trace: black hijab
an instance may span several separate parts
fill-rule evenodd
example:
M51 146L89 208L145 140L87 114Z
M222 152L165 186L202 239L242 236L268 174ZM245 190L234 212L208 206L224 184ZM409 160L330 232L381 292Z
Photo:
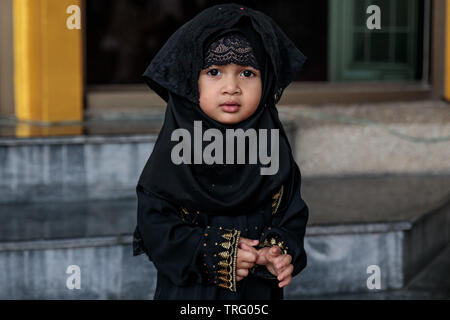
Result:
M143 76L148 85L167 102L165 119L151 155L139 179L138 185L162 198L187 208L204 212L211 215L236 215L245 214L270 201L271 197L283 185L300 178L300 172L293 158L292 151L283 127L279 119L275 105L279 100L283 91L301 68L306 58L269 17L258 11L236 4L225 4L211 7L203 11L185 24L173 34L151 62ZM199 107L198 76L202 68L205 48L215 40L230 32L239 32L247 38L251 45L261 70L262 96L257 110L247 119L236 124L222 124L206 115ZM260 175L261 164L237 164L235 151L235 164L174 164L171 160L171 150L179 141L171 141L171 134L175 129L184 128L194 137L194 121L202 121L202 131L213 127L223 132L227 129L256 129L268 129L268 140L270 145L270 129L279 129L279 169L275 175ZM287 188L283 197L289 200L292 196ZM203 142L202 150L210 143ZM247 154L249 146L246 142ZM194 144L192 139L192 152Z

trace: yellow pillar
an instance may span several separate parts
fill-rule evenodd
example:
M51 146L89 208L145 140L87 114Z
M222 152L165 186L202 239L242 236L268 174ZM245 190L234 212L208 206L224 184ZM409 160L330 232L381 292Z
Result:
M445 77L444 98L448 101L450 101L450 0L446 0L446 4L445 25L445 62L444 60L445 65L444 76Z
M73 28L75 20L81 17L77 10L72 11L67 8L77 9L81 7L81 0L14 0L14 65L15 97L16 101L15 110L18 120L44 122L81 121L83 117L83 81L82 58L82 38L81 29Z

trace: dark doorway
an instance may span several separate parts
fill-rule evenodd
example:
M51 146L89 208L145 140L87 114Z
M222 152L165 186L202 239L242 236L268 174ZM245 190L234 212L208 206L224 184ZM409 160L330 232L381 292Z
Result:
M141 75L153 57L172 34L183 24L207 7L230 1L170 0L159 1L137 0L96 0L86 2L87 84L127 84L142 83ZM327 81L327 41L328 19L328 0L290 0L288 1L242 1L238 3L261 11L273 18L287 35L308 58L303 70L298 75L297 81Z

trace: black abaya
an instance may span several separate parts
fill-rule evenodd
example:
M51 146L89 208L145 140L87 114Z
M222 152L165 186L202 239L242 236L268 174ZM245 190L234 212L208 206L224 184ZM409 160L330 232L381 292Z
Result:
M151 88L168 102L164 123L152 153L140 177L137 188L138 204L137 226L134 235L134 255L146 253L159 272L155 299L283 299L283 290L278 287L278 280L263 266L252 267L250 274L241 281L236 281L236 258L240 236L260 240L260 247L276 245L292 256L293 276L297 275L306 265L306 257L303 242L308 215L308 207L301 197L301 174L292 154L292 150L280 120L275 106L286 86L290 83L305 61L305 57L270 18L257 11L234 4L225 4L209 8L181 27L168 41L152 61L144 74L145 79ZM247 37L252 46L261 69L263 91L258 108L252 116L234 125L222 124L206 116L199 106L197 80L202 66L204 45L214 37L235 28ZM172 132L181 127L192 134L195 120L202 120L205 128L217 128L223 131L228 128L279 130L279 171L273 175L259 175L261 164L174 164L170 158L172 148L176 143L170 140Z
M283 288L278 287L279 281L263 266L256 267L241 281L233 282L230 272L223 274L217 271L222 269L220 263L228 260L220 256L220 252L226 252L231 255L237 247L235 238L225 239L222 235L233 233L252 239L259 239L261 247L278 244L283 251L291 255L294 268L293 277L302 271L306 266L307 260L303 242L309 212L308 207L301 197L300 180L292 180L293 185L283 185L283 191L276 194L260 209L241 216L211 216L201 212L188 212L168 201L160 198L139 186L137 190L138 200L138 226L135 231L134 248L135 255L145 252L158 270L157 283L154 299L169 300L211 299L216 300L276 300L283 299ZM287 205L283 199L283 192L292 187L292 192L297 196ZM227 249L220 245L230 243Z

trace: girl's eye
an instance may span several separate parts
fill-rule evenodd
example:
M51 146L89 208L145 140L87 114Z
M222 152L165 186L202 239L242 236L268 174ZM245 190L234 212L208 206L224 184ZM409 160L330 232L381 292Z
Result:
M245 70L240 74L244 74L244 77L249 77L256 76L256 75L253 71L249 70Z
M218 75L219 71L218 69L212 69L208 71L207 74L213 76L214 76Z
M207 74L214 77L220 75L221 72L218 69L214 68L207 71ZM252 71L250 70L245 70L240 74L247 78L249 78L257 75Z

